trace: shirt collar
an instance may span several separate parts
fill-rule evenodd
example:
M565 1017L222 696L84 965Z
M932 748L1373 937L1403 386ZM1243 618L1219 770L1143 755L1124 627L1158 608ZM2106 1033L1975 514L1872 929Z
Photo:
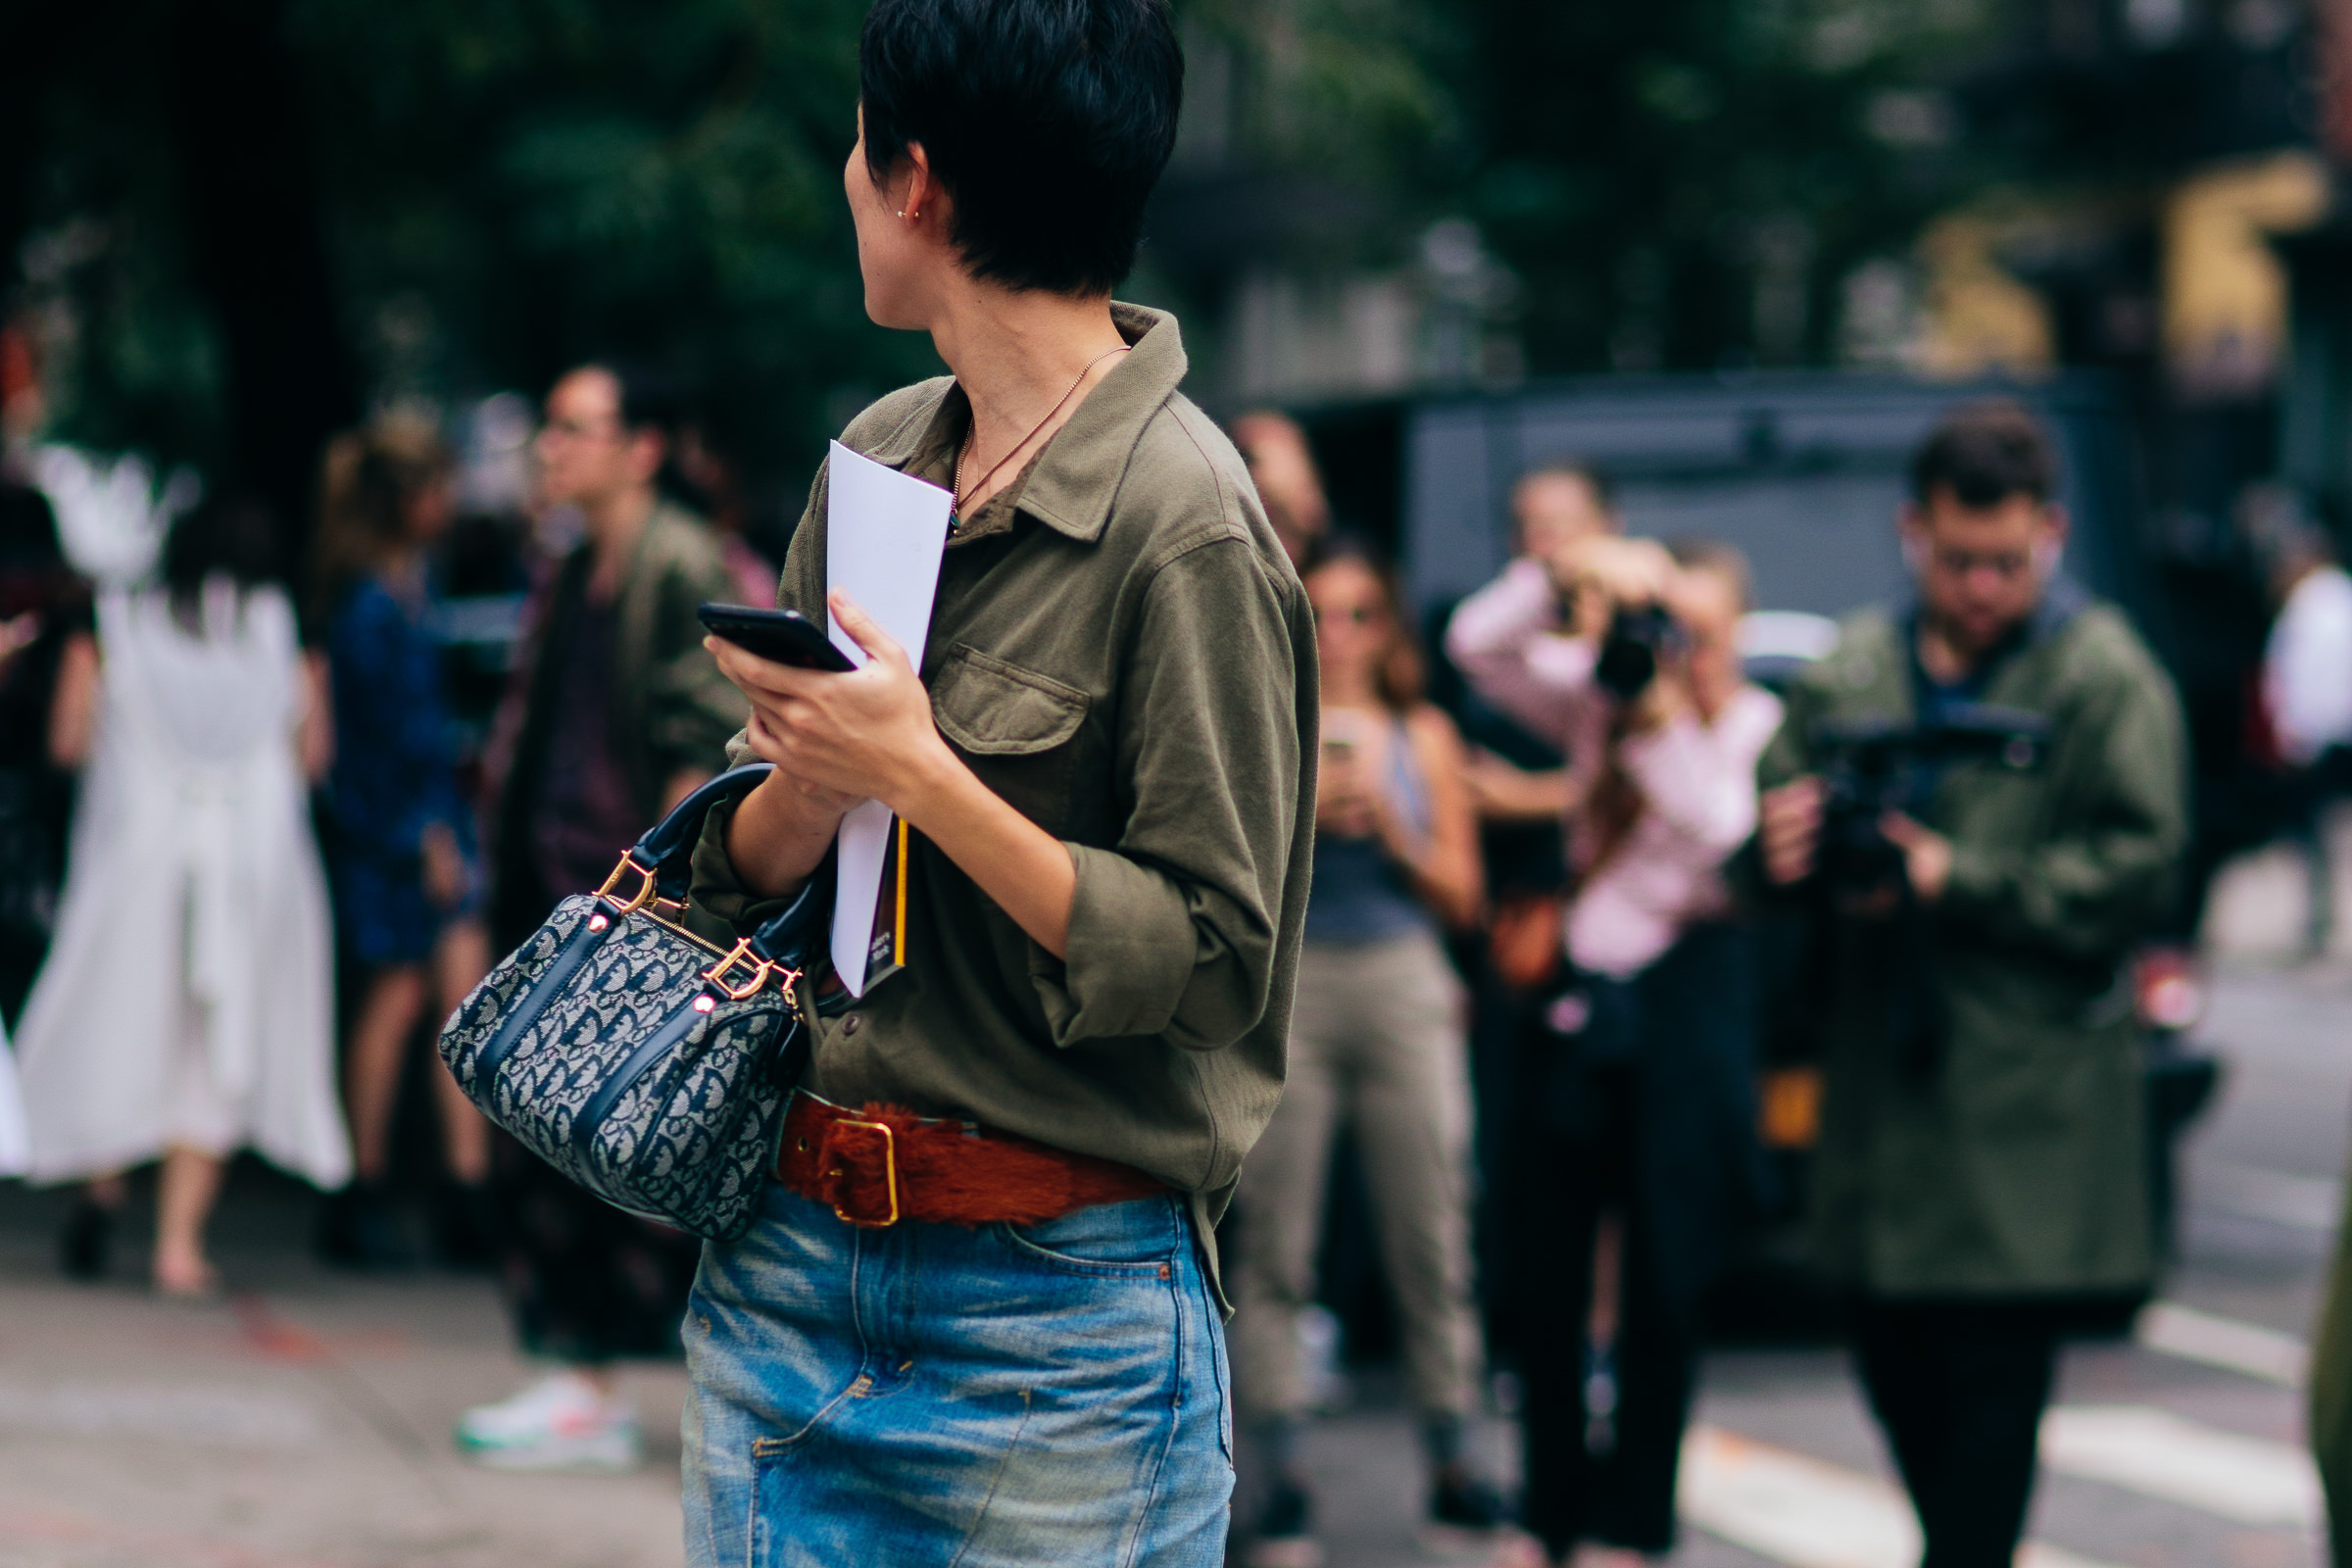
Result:
M2052 577L2034 611L1994 644L1955 688L1973 697L1989 688L1994 678L2015 656L2059 636L2091 603L2089 595L2073 577L2061 573ZM1918 658L1918 634L1923 609L1915 599L1901 623L1903 642L1920 692L1933 685Z
M1033 462L1018 497L1018 509L1074 540L1091 543L1101 536L1119 480L1148 421L1177 389L1189 367L1176 318L1170 314L1114 301L1110 307L1113 324L1132 347L1090 393ZM866 453L876 461L906 471L949 471L971 416L963 390L949 381L927 417L911 416Z

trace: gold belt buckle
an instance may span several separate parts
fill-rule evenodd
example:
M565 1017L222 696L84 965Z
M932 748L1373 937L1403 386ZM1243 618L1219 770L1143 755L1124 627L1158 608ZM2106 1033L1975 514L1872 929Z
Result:
M772 961L754 958L749 939L742 939L713 965L702 973L702 978L735 1001L746 1000L760 990L775 967ZM740 984L732 983L725 977L740 965L750 965L750 977Z
M877 1133L881 1136L884 1170L889 1205L889 1215L879 1220L861 1220L850 1214L837 1202L832 1205L836 1216L846 1223L865 1228L886 1228L897 1223L901 1216L899 1194L895 1162L895 1135L892 1128L881 1122L844 1118L831 1124L837 1129L850 1129ZM838 1163L828 1170L827 1175L837 1180L847 1174Z
M613 906L616 915L626 915L644 907L654 900L656 892L656 870L638 864L631 854L625 854L598 891L596 897ZM641 880L636 892L624 902L614 892L626 872L635 871Z

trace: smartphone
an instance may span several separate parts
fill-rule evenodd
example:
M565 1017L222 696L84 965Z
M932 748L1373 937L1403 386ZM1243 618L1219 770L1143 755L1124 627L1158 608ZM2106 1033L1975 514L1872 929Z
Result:
M821 624L791 610L769 610L707 602L698 607L698 616L710 632L759 657L795 667L840 672L851 671L857 666L832 644Z

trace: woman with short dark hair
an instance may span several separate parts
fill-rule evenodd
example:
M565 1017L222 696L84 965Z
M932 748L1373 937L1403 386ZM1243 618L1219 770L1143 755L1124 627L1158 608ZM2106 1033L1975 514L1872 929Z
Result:
M871 658L850 674L796 670L713 644L754 713L734 752L778 771L705 828L691 900L698 918L745 928L815 874L849 808L879 799L912 829L902 968L852 1001L820 964L799 987L813 1040L759 1223L742 1241L708 1248L684 1333L694 1384L685 1435L690 1563L1213 1564L1222 1561L1232 1474L1213 1224L1279 1095L1313 821L1314 642L1303 595L1231 445L1177 390L1186 363L1172 318L1111 301L1175 132L1182 61L1159 0L881 0L861 38L861 135L844 172L871 318L929 335L953 374L893 393L850 423L845 445L955 494L921 668L846 595L827 593L827 479L821 474L786 564L778 602L812 617L831 612Z

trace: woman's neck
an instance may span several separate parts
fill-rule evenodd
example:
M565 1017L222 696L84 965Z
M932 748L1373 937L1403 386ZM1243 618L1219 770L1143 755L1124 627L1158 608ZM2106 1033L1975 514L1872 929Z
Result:
M1320 684L1320 706L1329 710L1385 710L1373 680L1368 674L1356 675L1326 668L1322 673Z
M965 479L978 493L981 475L998 463L1013 470L1016 451L1034 451L1067 420L1089 390L1115 368L1125 341L1110 318L1108 297L1077 298L1038 290L1018 291L959 278L930 328L935 346L973 407L973 438ZM984 492L966 497L967 507L985 498Z
M423 554L421 547L414 542L402 541L388 546L377 558L376 574L383 582L403 588L414 586L421 576Z

